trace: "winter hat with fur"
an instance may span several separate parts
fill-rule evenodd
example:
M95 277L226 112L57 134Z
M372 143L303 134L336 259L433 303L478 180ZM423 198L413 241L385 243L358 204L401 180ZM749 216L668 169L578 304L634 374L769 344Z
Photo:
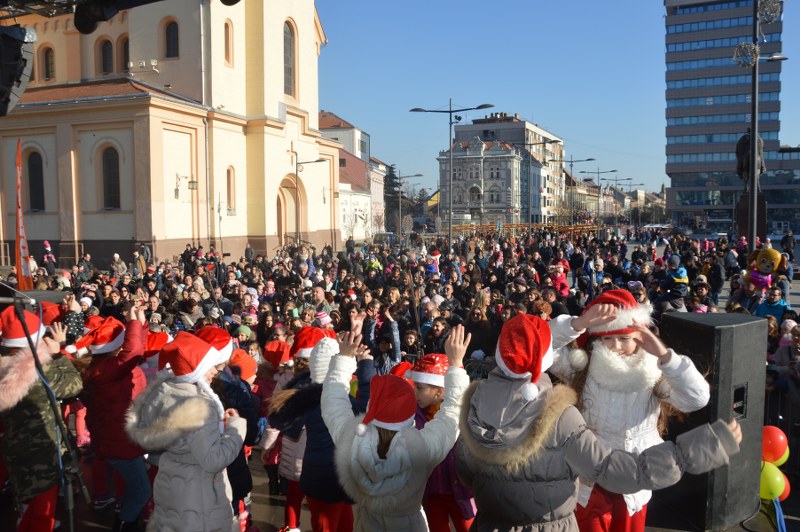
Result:
M431 353L417 359L414 364L412 369L404 374L406 378L416 383L421 383L444 388L445 384L444 379L445 374L449 366L448 360L446 354L439 354Z
M205 379L205 374L218 363L219 353L213 346L195 335L184 331L179 331L173 341L166 344L162 349L159 355L159 362L169 366L167 377L179 382L196 384L214 402L218 416L220 433L224 432L224 408L218 396L214 393Z
M632 333L636 331L633 327L634 323L645 325L650 325L653 308L650 303L639 304L628 290L616 289L605 292L587 304L582 313L586 313L593 305L608 304L616 306L618 310L613 321L590 328L577 340L579 348L571 350L567 357L572 368L579 371L586 367L588 360L588 353L583 349L590 336L606 336Z
M69 353L74 353L79 357L84 356L87 352L93 355L97 355L110 353L121 347L125 338L125 325L115 318L110 316L103 320L99 325L77 340L73 346L68 346L64 349Z
M331 360L339 351L339 347L336 340L327 336L320 339L310 352L309 362L311 379L313 383L323 383L327 375Z
M12 305L3 310L0 314L0 330L2 333L2 339L0 342L4 347L15 348L21 348L28 347L28 341L24 330L22 324L16 314L14 306ZM43 337L46 331L46 327L41 323L38 316L26 310L22 310L27 328L34 345Z
M217 358L214 365L227 363L233 351L233 340L230 334L224 329L212 325L203 327L195 333L197 337L214 347L217 351Z
M290 357L309 358L314 347L323 337L335 338L335 333L331 330L324 330L317 327L309 326L305 326L296 333L294 339L290 352Z
M407 427L413 427L417 404L413 388L409 386L404 378L390 374L376 376L372 379L370 385L370 396L366 414L362 421L357 428L357 435L362 436L367 433L367 424L393 431L399 431Z
M496 362L506 376L512 379L530 379L529 383L522 387L521 391L524 398L528 401L532 401L538 394L538 389L536 385L542 373L552 365L554 358L552 347L552 337L549 327L545 321L537 317L526 314L519 314L506 322L501 330L496 351Z

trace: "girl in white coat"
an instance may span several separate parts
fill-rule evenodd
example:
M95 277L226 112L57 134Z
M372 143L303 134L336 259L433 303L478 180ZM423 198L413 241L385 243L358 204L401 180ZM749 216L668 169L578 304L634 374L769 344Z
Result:
M585 312L596 305L613 305L618 308L614 320L608 323L589 327L586 334L586 350L580 349L560 353L552 369L561 379L570 382L579 394L579 406L588 426L601 442L613 448L638 453L661 442L665 408L685 412L693 412L705 406L710 398L709 385L690 359L667 348L648 327L652 308L649 304L639 305L631 293L625 290L611 290L595 298L586 308ZM581 531L624 530L639 532L644 530L647 503L652 495L647 490L625 495L608 492L599 485L582 482L575 514Z
M340 354L333 358L322 392L322 416L336 445L336 465L342 487L357 502L354 509L355 531L427 531L428 527L421 503L428 477L432 471L447 455L457 439L461 397L469 382L461 363L472 336L459 325L453 329L444 346L450 366L445 375L445 395L441 408L421 431L414 427L416 404L414 390L405 379L390 374L374 377L371 382L371 395L366 415L362 418L353 416L348 396L351 377L356 368L355 357L365 357L366 346L360 346L361 335L356 332L342 333L339 338Z

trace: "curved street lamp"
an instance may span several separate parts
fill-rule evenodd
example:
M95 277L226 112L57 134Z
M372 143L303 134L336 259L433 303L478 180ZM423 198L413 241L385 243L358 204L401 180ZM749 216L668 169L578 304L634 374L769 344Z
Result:
M299 212L299 181L300 177L299 175L303 170L302 165L323 162L327 161L324 158L319 158L315 160L305 161L298 161L298 152L292 151L295 157L295 174L294 195L295 203L294 207L295 211L295 244L299 249L300 245L300 230L299 223L300 219ZM282 187L285 188L292 188L290 187Z
M410 109L410 112L439 113L447 113L449 116L449 128L448 151L449 151L448 186L448 247L452 247L453 238L452 234L453 196L453 186L452 182L453 178L453 128L454 122L453 117L453 113L475 110L485 109L494 107L494 105L486 103L473 107L466 107L454 109L452 98L449 98L449 106L447 110L427 109L417 107ZM460 121L460 116L456 118Z
M569 163L570 171L570 177L574 179L573 167L574 163L589 162L596 160L592 157L584 159L574 159L571 155L570 159L559 159L549 160L545 162L546 164L553 163ZM573 224L575 223L574 216L574 196L575 192L574 189L570 195L570 223Z

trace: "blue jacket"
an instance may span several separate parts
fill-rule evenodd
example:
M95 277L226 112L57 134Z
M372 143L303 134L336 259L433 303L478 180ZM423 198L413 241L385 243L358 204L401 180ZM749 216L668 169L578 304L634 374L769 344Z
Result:
M774 303L770 303L766 300L762 301L755 310L754 316L765 317L772 314L780 324L784 313L792 310L791 306L783 299L781 299Z

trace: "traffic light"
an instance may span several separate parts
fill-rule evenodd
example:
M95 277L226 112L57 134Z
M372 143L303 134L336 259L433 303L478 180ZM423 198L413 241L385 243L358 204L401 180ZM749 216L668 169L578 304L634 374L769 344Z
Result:
M0 26L0 116L5 116L12 111L19 101L26 88L29 81L33 65L33 46L36 39L36 33L32 30L22 28L19 24L10 26Z

